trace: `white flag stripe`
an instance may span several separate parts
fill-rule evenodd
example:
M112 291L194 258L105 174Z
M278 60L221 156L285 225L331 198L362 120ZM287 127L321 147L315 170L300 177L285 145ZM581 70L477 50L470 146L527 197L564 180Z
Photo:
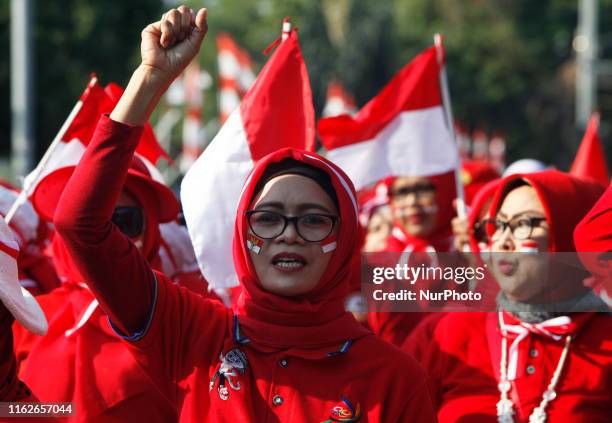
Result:
M253 163L247 141L239 109L236 109L230 116L217 135L185 176L181 186L181 198L183 202L183 209L191 213L185 213L186 222L193 245L196 252L200 269L208 281L215 281L214 288L232 287L237 285L237 278L234 271L231 243L226 241L233 239L233 231L239 198L245 182L253 167ZM215 266L207 267L202 264L204 256L208 263L215 263ZM235 176L227 179L227 175Z
M390 175L402 175L429 176L449 172L457 166L458 160L457 150L446 127L443 108L439 106L433 108L402 112L397 116L371 140L353 144L328 151L327 157L342 168L352 180L357 190L386 177Z
M36 176L36 183L40 182L44 177L61 168L77 165L85 151L86 147L77 139L73 139L68 142L60 142L55 149L53 154L45 165L41 173L37 175L35 174L36 170L27 175L25 179L24 186L28 186L30 183L34 183L34 179Z

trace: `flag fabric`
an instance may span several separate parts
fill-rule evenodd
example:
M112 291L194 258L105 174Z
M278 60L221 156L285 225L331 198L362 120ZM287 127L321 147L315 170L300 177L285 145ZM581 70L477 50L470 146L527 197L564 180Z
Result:
M180 166L182 172L187 172L189 168L193 165L203 150L204 141L203 136L204 132L201 123L201 118L203 103L203 96L200 81L200 68L199 63L196 57L185 70L183 79L184 93L186 108L183 124L183 139Z
M354 98L351 94L347 92L341 83L337 81L331 81L328 86L326 103L323 110L322 115L325 117L330 117L345 114L353 114L357 111Z
M358 190L390 175L428 176L452 172L458 166L458 152L446 122L439 82L439 77L442 64L438 61L436 47L431 47L423 52L401 70L376 97L371 100L353 117L346 115L321 119L318 126L319 136L328 152L327 157L346 171Z
M238 109L233 112L212 141L186 175L181 186L181 198L186 221L199 265L206 279L213 288L225 288L237 285L232 256L232 243L234 223L241 190L256 161L266 155L281 148L290 147L313 151L315 142L315 124L311 90L308 76L299 45L296 31L286 30L284 38L259 74L254 84L245 95Z
M610 184L610 176L606 162L606 158L601 140L598 135L600 117L599 113L594 113L590 119L587 128L569 172L571 174L580 177L593 179L606 186Z
M239 106L241 98L244 96L255 80L255 75L253 71L253 65L248 53L245 50L238 46L231 36L225 33L220 33L216 37L218 53L219 79L219 99L220 119L221 123L225 122L233 111Z
M77 165L92 137L101 115L112 111L123 93L123 89L116 84L111 83L104 88L99 84L95 74L90 80L79 100L80 108L70 123L56 147L42 169L37 168L26 176L25 184L30 194L34 192L37 184L46 176L59 169ZM167 154L159 145L150 125L146 124L139 144L136 151L148 168L153 169L156 162L161 156L171 161Z

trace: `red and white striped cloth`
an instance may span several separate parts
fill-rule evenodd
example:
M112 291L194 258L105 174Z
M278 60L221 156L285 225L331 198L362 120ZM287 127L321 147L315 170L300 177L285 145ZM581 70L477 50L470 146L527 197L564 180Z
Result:
M331 117L346 114L354 114L357 110L354 98L351 94L347 92L342 84L338 81L331 81L328 86L326 103L323 110L322 115L325 117Z
M255 81L255 75L253 71L253 64L247 52L243 48L239 47L232 37L224 32L217 35L218 62L219 70L219 103L220 119L221 123L225 122L233 111L238 108L241 99Z
M441 67L438 57L439 50L432 46L423 52L401 70L379 94L371 100L353 117L346 115L321 119L318 126L320 138L328 152L327 157L342 168L350 176L357 190L391 175L431 176L451 172L458 166L458 152L446 122L439 82Z
M243 98L239 108L232 113L217 135L185 176L181 188L181 198L186 221L200 268L212 288L234 287L237 283L232 257L232 246L233 230L240 193L256 161L268 154L282 148L289 147L313 151L315 143L315 124L311 90L308 76L299 45L296 30L290 31L284 26L283 40L258 76L255 82Z

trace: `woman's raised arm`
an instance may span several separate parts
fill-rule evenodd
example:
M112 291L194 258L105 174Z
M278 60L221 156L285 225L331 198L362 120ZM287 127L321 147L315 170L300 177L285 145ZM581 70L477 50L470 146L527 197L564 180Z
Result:
M122 97L110 117L102 116L92 139L62 194L54 218L54 224L79 272L115 325L126 334L133 335L144 329L151 313L155 294L153 274L148 264L131 241L110 222L115 205L123 187L128 169L145 124L161 96L175 77L179 75L197 53L207 30L205 8L196 14L184 5L163 15L162 20L149 25L143 31L141 44L142 62L134 73Z

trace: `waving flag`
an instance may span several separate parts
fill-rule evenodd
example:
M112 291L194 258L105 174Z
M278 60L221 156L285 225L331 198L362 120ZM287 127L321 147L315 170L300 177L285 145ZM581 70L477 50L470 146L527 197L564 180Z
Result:
M337 81L331 81L328 86L326 103L322 113L324 117L330 117L345 114L354 114L357 110L353 96L347 92L341 83Z
M119 100L123 92L122 88L112 82L105 89L99 85L97 77L93 75L83 93L35 169L25 177L23 189L6 215L6 222L10 223L18 209L26 203L28 197L33 195L40 182L48 175L59 169L74 166L78 163L93 135L99 119L102 114L111 112ZM169 157L159 144L150 125L146 124L136 152L156 179L160 180L161 176L154 165L161 156L171 161Z
M285 24L283 28L283 40L258 76L254 84L244 97L238 109L233 112L214 139L185 176L181 188L181 198L186 221L200 267L206 279L213 288L231 287L237 284L232 258L231 247L235 217L241 190L255 162L264 156L280 148L291 147L313 151L315 139L314 109L308 75L298 42L297 33Z
M232 37L224 33L219 33L217 37L218 60L219 72L219 99L220 117L221 123L225 122L229 116L240 104L240 99L244 96L255 80L255 76L252 70L253 66L247 51L239 47Z
M359 189L391 175L429 176L454 171L458 164L458 152L446 122L439 81L441 67L435 46L423 52L401 70L379 94L371 100L353 117L346 115L319 120L318 130L321 140L328 152L327 157L343 168Z
M606 163L606 159L602 143L598 135L599 122L600 118L599 113L594 113L590 119L584 136L575 158L570 169L570 173L576 176L590 178L599 182L606 186L610 183L610 177Z

